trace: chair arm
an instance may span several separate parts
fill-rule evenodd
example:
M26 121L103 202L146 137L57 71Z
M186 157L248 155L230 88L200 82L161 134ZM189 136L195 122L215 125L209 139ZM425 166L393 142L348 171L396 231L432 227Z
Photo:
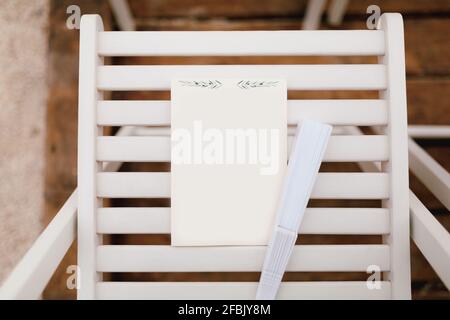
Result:
M77 190L75 190L47 227L40 235L26 254L12 272L0 289L0 300L21 299L39 299L48 282L73 242L75 240L77 232ZM132 126L127 126L120 129L115 136L126 136L133 135L136 128ZM109 162L104 164L105 171L117 171L122 164L118 162Z
M450 291L450 234L414 194L414 193L410 191L410 214L411 236L417 246L445 285Z
M0 299L39 299L48 282L73 242L76 236L77 191L75 190L44 231L40 235L7 279L0 290Z

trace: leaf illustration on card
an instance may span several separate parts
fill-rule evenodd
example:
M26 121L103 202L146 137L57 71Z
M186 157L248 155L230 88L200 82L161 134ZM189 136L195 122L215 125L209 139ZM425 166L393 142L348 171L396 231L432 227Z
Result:
M184 86L197 87L202 88L217 89L221 87L222 85L222 83L220 81L216 80L196 81L198 80L192 81L180 81L182 80L178 81Z
M242 80L237 83L237 86L242 89L258 88L267 87L273 87L277 85L278 83L278 81L256 81Z

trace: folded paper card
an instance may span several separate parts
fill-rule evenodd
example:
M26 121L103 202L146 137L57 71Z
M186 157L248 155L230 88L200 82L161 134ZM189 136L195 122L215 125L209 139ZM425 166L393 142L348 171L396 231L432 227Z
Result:
M171 193L171 225L172 245L179 246L236 245L264 245L268 243L275 219L277 204L287 163L287 96L286 81L279 79L178 79L172 81L171 96L171 138L172 142Z

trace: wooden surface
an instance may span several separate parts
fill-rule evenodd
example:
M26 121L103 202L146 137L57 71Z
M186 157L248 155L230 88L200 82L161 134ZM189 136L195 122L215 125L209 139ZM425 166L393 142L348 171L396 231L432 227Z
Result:
M412 124L433 124L450 125L450 61L450 43L448 33L450 26L450 1L434 0L430 1L412 0L359 1L351 0L348 11L341 29L365 29L365 8L374 2L384 11L403 12L405 20L405 31L408 107L408 121ZM51 219L76 186L77 107L78 77L78 31L65 29L66 7L71 4L79 4L83 13L101 13L107 31L114 24L106 1L70 0L52 0L50 19L50 82L47 124L46 214L45 223ZM137 18L139 30L255 30L300 29L306 1L288 0L232 0L228 1L184 0L157 1L152 0L130 0L132 11ZM228 57L184 58L150 57L146 58L115 58L113 64L180 64L189 63L200 64L281 63L285 64L306 63L368 63L372 58L355 57L351 58L272 57L266 58L248 57L244 58ZM112 280L189 281L258 281L259 273L210 273L115 273L110 276ZM412 280L413 298L423 299L436 298L450 298L450 295L416 247L412 244ZM76 263L74 245L45 292L44 298L75 298L75 291L66 289L66 281L69 275L65 273L67 266ZM450 219L447 210L411 175L411 188L445 226L450 230ZM358 243L380 244L382 240L376 236L315 236L301 236L301 243L353 244ZM287 273L284 279L293 281L330 280L365 280L368 274L327 272L319 273ZM374 92L324 92L296 91L289 94L289 98L374 98ZM118 235L111 239L110 244L170 244L168 235ZM450 151L448 143L436 141L420 142L446 169L450 171ZM113 99L169 99L169 92L126 92L114 93ZM144 164L125 164L121 171L169 171L168 163ZM168 199L135 200L119 200L113 200L113 205L160 206L170 206ZM358 169L350 164L339 164L338 167L323 166L321 171ZM331 204L314 200L314 206ZM380 205L376 201L363 203L368 206ZM354 206L362 203L355 201L349 204ZM327 24L323 23L322 28L327 29Z

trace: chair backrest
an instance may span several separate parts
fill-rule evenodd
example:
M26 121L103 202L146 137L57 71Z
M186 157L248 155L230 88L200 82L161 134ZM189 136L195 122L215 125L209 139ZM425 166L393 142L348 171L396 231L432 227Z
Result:
M310 244L296 245L287 271L308 272L355 272L380 271L383 276L378 288L370 289L365 281L312 281L284 282L279 293L279 298L368 299L410 298L408 183L407 138L403 27L400 14L383 14L377 30L320 31L148 32L104 32L100 16L88 15L82 17L80 52L78 178L79 201L78 226L79 299L142 298L155 299L178 298L201 299L254 298L257 283L251 282L114 282L102 280L102 273L132 272L258 272L262 267L265 247L174 247L163 245L102 245L102 234L170 234L170 208L133 208L103 207L103 198L170 198L170 172L103 172L102 162L170 162L170 137L164 129L170 127L170 101L103 100L103 92L170 90L170 78L258 77L286 78L289 90L378 91L378 99L328 99L324 100L292 99L288 101L288 123L293 124L303 118L315 119L337 126L378 126L384 134L368 135L332 135L325 157L325 162L381 162L382 172L320 172L312 194L313 199L379 199L380 207L308 207L300 233L322 235L381 235L382 241L376 244ZM377 56L379 63L367 64L227 65L103 65L103 58L115 56ZM150 127L148 136L115 137L102 135L103 126L130 126Z

